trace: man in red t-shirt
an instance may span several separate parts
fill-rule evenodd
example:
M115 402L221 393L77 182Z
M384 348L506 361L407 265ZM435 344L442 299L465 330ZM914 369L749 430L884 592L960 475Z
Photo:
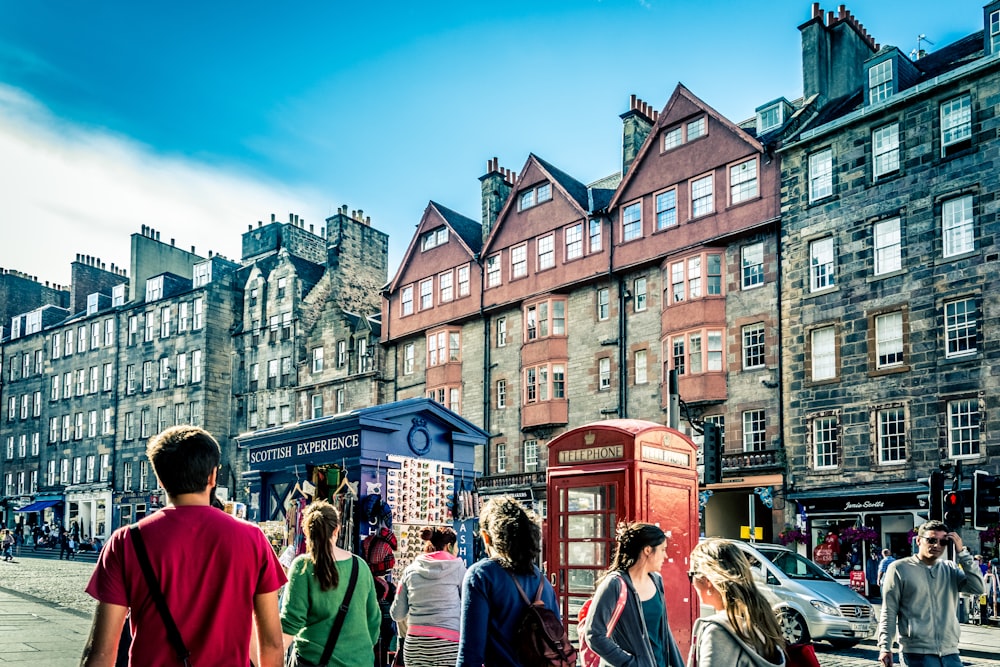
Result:
M138 523L155 574L173 618L194 665L248 667L250 658L251 626L256 623L259 651L259 667L280 667L283 662L282 636L278 608L278 589L287 581L270 544L257 526L235 518L209 505L221 456L219 445L208 432L193 426L175 426L152 438L146 451L161 486L167 491L168 506ZM86 591L99 602L82 662L86 667L108 667L114 664L126 612L131 611L132 642L129 665L175 667L179 661L147 586L127 526L115 531L103 550Z

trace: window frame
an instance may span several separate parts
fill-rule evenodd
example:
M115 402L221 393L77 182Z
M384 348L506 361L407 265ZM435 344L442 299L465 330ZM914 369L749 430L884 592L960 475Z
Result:
M868 81L866 90L869 104L875 104L885 100L892 96L894 92L895 67L892 58L888 58L879 62L870 65L867 72L867 77Z
M626 243L643 238L642 201L638 200L621 206L621 242Z
M826 236L812 240L808 242L809 262L809 270L810 292L815 293L823 292L833 289L837 286L836 277L836 252L834 236Z
M953 460L966 459L979 459L983 453L983 422L982 401L977 397L970 397L951 398L946 404L946 422L948 457ZM956 435L965 432L974 433L974 437L963 437L957 438ZM957 414L955 408L965 406L972 409L964 409L961 414ZM956 424L956 418L964 419L961 423ZM969 452L964 451L967 445ZM960 447L963 451L956 451Z
M657 231L671 228L679 225L677 187L674 186L655 194L654 200L656 227ZM672 203L666 199L669 195Z
M759 173L758 158L756 155L729 166L729 205L732 206L759 198ZM735 181L736 171L748 165L752 166L752 173L750 177Z
M767 424L766 411L763 409L752 409L741 412L742 433L742 451L747 453L754 452L767 451Z
M527 243L523 242L510 248L510 259L511 281L524 278L528 276L527 265Z
M881 371L901 368L905 366L906 317L902 309L873 314L874 342L874 353L875 369ZM898 338L893 331L887 330L884 323L898 316ZM899 358L894 361L882 361L884 357Z
M819 471L840 469L840 431L839 416L835 414L816 415L811 419L810 428L810 435L812 439L812 469ZM820 439L820 432L832 437ZM821 458L827 461L821 464Z
M648 280L646 276L641 276L634 279L632 292L633 298L633 308L634 312L643 312L647 310L648 304Z
M836 381L839 377L839 356L837 342L837 325L829 324L815 327L809 330L808 349L808 362L809 381L813 383ZM819 375L818 371L829 365L829 374ZM820 334L830 336L828 341L816 340ZM822 342L823 348L819 349Z
M967 194L941 200L941 221L942 257L946 259L963 255L974 252L976 248L975 203L973 195Z
M563 233L564 261L567 262L582 258L584 253L583 222L577 222L563 228Z
M744 370L757 370L766 367L766 328L764 322L755 322L741 327L741 348L742 366Z
M901 218L897 216L874 222L872 226L873 260L873 275L880 276L894 273L902 270L902 229Z
M906 465L908 456L909 424L908 410L904 404L893 404L876 408L873 422L875 430L874 437L877 464L881 466ZM888 433L886 419L890 413L899 413L892 423L901 426L901 431ZM895 458L889 458L886 454L896 452Z
M872 167L872 177L874 182L896 174L900 171L901 153L899 130L899 122L892 122L873 129L871 133Z
M970 93L964 93L940 102L939 109L941 156L946 157L966 148L966 142L972 143L972 101ZM957 108L954 103L958 103Z
M693 177L689 181L690 209L690 219L692 220L713 214L716 210L715 203L714 172ZM707 190L697 194L697 189L707 185ZM699 205L707 203L708 207L699 211Z
M555 268L556 264L555 251L555 233L549 233L536 238L536 272L539 272Z
M809 153L807 174L808 182L808 198L809 204L833 196L833 151L831 146Z
M414 313L414 287L412 283L403 287L400 291L400 316L403 317L411 315Z
M978 355L979 307L977 299L969 296L945 301L943 305L943 330L946 359L958 359ZM949 309L960 304L970 304L962 313L949 314ZM966 347L952 351L953 343L968 343L971 339L972 347ZM963 315L965 316L960 323L957 319ZM955 335L961 331L961 335ZM972 317L967 316L971 313Z
M755 289L761 287L765 284L764 267L764 260L765 254L763 241L755 243L747 244L741 247L740 265L741 279L741 290ZM748 263L748 255L752 252L756 253L759 249L760 260L752 263ZM752 261L757 257L750 257Z

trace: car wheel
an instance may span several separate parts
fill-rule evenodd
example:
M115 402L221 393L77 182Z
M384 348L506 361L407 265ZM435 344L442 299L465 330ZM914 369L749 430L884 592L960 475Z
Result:
M789 609L783 609L778 612L777 618L786 642L792 644L804 642L808 640L808 631L804 619L796 611Z

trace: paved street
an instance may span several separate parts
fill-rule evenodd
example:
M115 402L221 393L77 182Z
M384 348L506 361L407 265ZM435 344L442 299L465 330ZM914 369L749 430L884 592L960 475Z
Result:
M12 563L0 563L0 667L69 667L78 665L82 648L90 628L90 617L95 604L83 591L94 565L90 562L64 561L23 556ZM970 667L1000 667L1000 629L963 625L963 663ZM822 667L873 667L878 659L877 649L872 641L849 650L836 650L825 644L817 644L817 654Z

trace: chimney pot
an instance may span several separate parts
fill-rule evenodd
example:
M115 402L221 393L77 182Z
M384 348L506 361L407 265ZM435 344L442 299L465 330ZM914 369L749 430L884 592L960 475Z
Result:
M193 244L191 247L191 254L196 254L195 246Z

